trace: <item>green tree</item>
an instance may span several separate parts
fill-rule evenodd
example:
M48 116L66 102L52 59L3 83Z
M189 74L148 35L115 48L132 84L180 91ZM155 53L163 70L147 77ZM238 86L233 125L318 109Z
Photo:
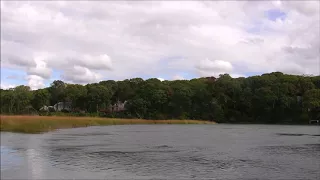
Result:
M38 110L42 107L45 106L49 106L50 104L50 94L48 90L49 89L40 89L33 92L33 97L31 103L33 107L37 110Z
M309 109L313 108L317 108L320 107L320 89L314 89L310 90L306 91L306 92L303 97L303 104L305 108L309 108Z
M87 89L85 86L77 84L68 84L65 89L65 98L66 100L71 102L72 103L72 107L79 108L83 110L84 108L85 110L86 104L87 93Z
M21 114L31 107L38 109L45 105L53 105L58 102L63 101L70 101L75 109L84 110L94 114L100 110L106 110L113 104L120 102L127 102L125 106L127 111L109 114L113 117L124 117L154 119L196 119L211 120L223 123L239 123L243 122L260 123L282 123L286 122L297 123L307 123L308 116L308 112L320 106L320 76L303 76L284 74L280 72L274 72L245 78L233 78L228 74L221 74L218 78L214 77L208 77L196 78L191 80L161 81L155 78L144 80L140 78L135 78L118 81L108 80L97 83L88 84L84 86L76 84L67 84L60 80L53 81L50 87L33 91L27 86L20 86L7 90L0 90L1 94L1 113L6 114Z
M86 85L87 89L87 99L88 105L87 103L87 108L89 112L98 112L100 108L106 108L109 104L110 106L111 92L106 86L105 86L94 83L95 84L90 84Z
M60 80L57 80L53 81L53 82L49 88L49 91L51 95L51 98L50 103L53 105L61 101L65 101L66 96L65 91L67 84Z
M15 108L14 112L19 114L24 113L25 113L26 108L29 107L32 99L32 95L33 95L29 86L26 86L23 85L15 87L13 93L14 107Z

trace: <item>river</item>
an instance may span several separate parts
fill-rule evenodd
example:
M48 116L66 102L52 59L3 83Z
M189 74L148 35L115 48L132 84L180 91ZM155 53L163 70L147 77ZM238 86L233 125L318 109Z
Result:
M284 180L308 179L313 180L320 179L320 126L294 126L272 125L120 125L118 126L90 127L85 128L65 129L38 135L7 133L1 132L1 179L130 179L225 179L240 180L261 179Z

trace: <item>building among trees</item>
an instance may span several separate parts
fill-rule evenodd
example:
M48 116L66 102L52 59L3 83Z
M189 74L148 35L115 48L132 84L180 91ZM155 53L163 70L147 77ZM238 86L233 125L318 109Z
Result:
M74 113L81 113L81 115L101 115L109 117L154 119L187 119L210 120L222 123L238 123L242 122L249 123L303 123L308 124L310 119L319 119L319 112L312 109L320 106L320 76L307 76L289 75L278 72L277 72L248 77L233 78L227 74L223 74L218 77L211 77L197 78L189 80L161 81L155 78L144 80L141 78L135 78L118 81L108 80L85 85L75 84L67 84L60 80L54 81L50 87L36 90L32 90L27 86L20 86L6 90L1 89L1 114L22 114L27 112L31 112L30 108L26 111L26 107L31 107L37 110L41 109L47 111L61 111L65 110Z

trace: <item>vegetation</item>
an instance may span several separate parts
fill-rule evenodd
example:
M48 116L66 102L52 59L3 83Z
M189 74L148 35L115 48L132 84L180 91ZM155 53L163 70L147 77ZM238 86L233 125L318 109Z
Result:
M45 132L57 129L68 128L84 127L91 126L119 125L130 124L214 124L213 122L192 120L156 120L158 121L153 120L135 119L115 119L103 118L81 117L60 117L38 116L1 116L1 131L17 132L22 133L38 133Z
M60 80L54 81L51 86L46 88L32 91L28 86L19 86L15 88L7 90L1 90L1 114L13 115L26 114L57 115L57 113L51 112L40 113L39 110L43 105L53 105L58 102L71 102L73 110L66 115L81 116L100 116L112 118L143 119L157 120L170 119L197 119L213 121L220 123L292 123L299 124L308 123L310 114L308 110L316 108L320 106L320 76L303 76L289 75L278 72L243 78L232 78L227 74L220 75L218 78L212 77L187 80L165 81L161 81L155 78L146 80L139 78L128 79L121 81L108 80L86 85L68 84ZM126 110L118 112L108 111L108 107L119 101L123 102L128 101L125 105ZM313 112L314 116L319 116L319 114Z

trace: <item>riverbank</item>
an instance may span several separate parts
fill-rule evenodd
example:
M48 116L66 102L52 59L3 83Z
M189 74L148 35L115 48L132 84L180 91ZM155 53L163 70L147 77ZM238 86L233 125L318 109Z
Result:
M54 116L5 116L1 115L0 118L1 124L0 131L12 132L25 133L40 133L52 131L58 129L72 128L94 126L120 125L141 124L215 124L215 122L204 121L198 120L156 120L134 119L120 119L108 118L86 117L70 117L64 116L66 117Z

